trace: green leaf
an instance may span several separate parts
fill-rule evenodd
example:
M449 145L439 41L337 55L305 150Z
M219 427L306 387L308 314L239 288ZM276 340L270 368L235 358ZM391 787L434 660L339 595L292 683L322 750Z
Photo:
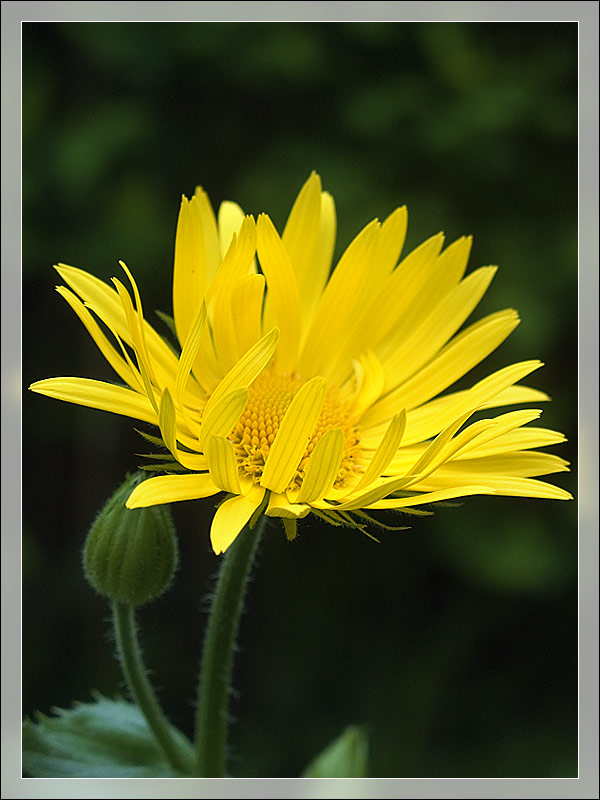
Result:
M69 777L184 777L167 763L144 718L137 706L120 698L111 699L95 693L95 703L75 703L72 709L52 709L55 715L51 717L38 713L36 723L29 719L24 719L22 764L24 777L46 778ZM181 747L191 750L190 742L177 730L175 735L181 740Z
M357 778L368 777L368 743L366 734L362 729L356 726L349 726L343 733L323 750L308 766L301 777L308 778Z

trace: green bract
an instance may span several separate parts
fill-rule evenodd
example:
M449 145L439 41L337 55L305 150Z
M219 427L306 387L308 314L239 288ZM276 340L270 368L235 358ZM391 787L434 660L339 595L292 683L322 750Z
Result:
M114 601L138 606L158 597L168 588L178 563L178 552L173 523L168 507L163 505L137 509L127 509L124 503L132 491L145 477L144 472L138 472L127 478L107 502L92 525L85 543L83 555L83 566L88 581L98 592Z

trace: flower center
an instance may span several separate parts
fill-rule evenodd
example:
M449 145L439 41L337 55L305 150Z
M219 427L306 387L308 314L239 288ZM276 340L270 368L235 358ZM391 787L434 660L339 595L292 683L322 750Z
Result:
M262 474L272 445L284 415L293 397L305 382L291 376L263 373L251 385L247 404L238 422L229 437L233 444L241 474L252 477L257 483ZM329 430L339 428L343 430L345 437L344 453L335 483L336 487L342 486L347 478L358 470L356 462L358 453L359 431L352 419L348 407L340 398L339 388L333 386L328 388L320 415L290 486L297 489L301 486L308 460L320 438Z

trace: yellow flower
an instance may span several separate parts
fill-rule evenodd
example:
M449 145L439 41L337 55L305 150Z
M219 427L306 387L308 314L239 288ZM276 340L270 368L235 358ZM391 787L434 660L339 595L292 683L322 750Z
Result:
M571 499L569 492L533 478L569 469L565 460L533 449L565 441L561 433L527 425L539 417L540 410L515 410L465 424L473 414L493 408L547 400L545 393L516 384L542 364L532 359L502 368L467 389L439 395L493 351L519 323L516 310L496 312L460 330L490 284L496 267L481 267L464 277L472 239L463 236L445 248L443 234L435 235L400 260L407 224L406 208L398 208L383 221L373 220L350 243L330 276L336 226L334 203L314 172L299 192L281 237L267 215L245 216L235 203L222 203L216 220L205 192L199 188L190 200L182 199L176 237L173 289L174 324L181 347L179 357L144 318L139 290L123 262L134 298L116 277L113 288L81 270L61 264L55 267L67 285L57 289L72 307L125 386L81 378L54 378L33 383L32 390L55 398L128 416L157 426L170 455L155 459L168 472L138 484L126 503L132 508L229 493L214 515L210 537L216 554L225 551L247 523L264 514L282 518L289 539L295 535L297 520L312 512L334 524L362 525L370 510L404 509L468 495L487 494Z

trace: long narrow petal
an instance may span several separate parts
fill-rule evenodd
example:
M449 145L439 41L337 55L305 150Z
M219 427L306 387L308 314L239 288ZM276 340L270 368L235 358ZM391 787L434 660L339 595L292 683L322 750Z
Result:
M374 220L362 230L345 251L325 288L301 354L298 368L301 375L309 377L319 374L328 377L335 367L337 355L348 329L349 323L355 317L355 309L361 306L364 294L368 290L373 256L380 229L378 221Z
M193 200L196 204L197 209L200 219L200 229L202 232L202 239L204 251L204 267L205 271L206 287L210 285L215 276L221 261L221 249L219 239L216 219L208 195L202 187L198 186L195 190Z
M158 415L146 396L126 388L91 379L74 377L60 377L47 379L35 382L29 388L33 391L60 400L80 405L107 411L154 424L158 424Z
M137 508L208 497L217 493L221 490L216 486L208 474L186 474L184 475L169 475L154 477L144 481L135 488L125 504L129 508Z
M217 555L227 550L251 518L262 502L265 493L265 489L255 484L247 495L237 495L227 500L218 507L212 522L210 536L213 549Z
M173 303L174 319L177 335L181 345L185 343L203 297L206 281L202 219L195 197L190 201L183 195L181 203L176 232L173 281Z
M386 391L391 390L410 377L433 357L457 331L478 304L489 285L496 271L496 267L482 267L471 274L449 292L438 304L433 306L431 312L415 330L403 340L384 362L386 374Z
M530 478L481 474L478 479L485 483L496 494L505 496L526 497L566 500L574 499L570 492L548 483ZM453 476L444 478L434 474L421 484L420 488L439 494L443 492L456 492L453 496L461 496L457 493L461 490L464 495L473 494L469 486L457 487L457 478ZM383 508L399 507L396 505L389 505L392 501L383 501L372 507ZM448 485L454 487L446 489Z
M206 304L202 302L198 313L189 331L182 350L178 363L175 391L176 397L180 404L183 400L185 391L192 367L197 356L206 319Z
M283 417L267 458L260 484L274 492L280 493L285 490L293 478L303 454L306 449L322 409L326 391L326 382L323 378L315 377L302 386L293 398Z
M317 173L313 172L301 189L292 207L282 235L281 240L290 260L296 280L302 314L302 322L306 324L306 309L311 306L313 285L315 278L314 262L319 241L321 222L321 180Z
M290 372L296 369L300 336L300 301L296 279L287 253L269 217L262 213L257 220L257 252L262 271L266 278L267 290L264 315L264 323L266 327L274 324L280 327L280 334L277 367L281 372Z
M62 286L56 286L57 292L68 302L88 331L104 357L123 381L136 390L143 390L140 376L124 358L120 356L115 348L108 340L95 321L91 314L81 301L70 290Z
M345 439L343 431L339 429L333 429L328 431L319 439L309 459L300 491L296 499L297 503L309 503L315 500L319 500L326 496L333 485L339 470L344 449Z
M385 372L383 366L373 351L367 349L354 363L355 378L357 386L356 393L352 402L351 409L353 416L358 419L377 401L382 394L385 382Z
M374 480L384 473L399 447L406 427L406 412L402 411L392 419L383 437L379 446L373 455L364 473L353 491L358 491L368 486Z
M265 288L265 279L263 274L252 274L239 279L232 287L230 299L230 313L234 326L236 353L237 360L261 338L261 323L263 303Z
M231 432L242 413L248 401L248 390L244 388L237 388L224 397L220 398L218 402L205 410L201 425L199 439L200 445L203 449L210 437L227 435Z
M481 403L479 398L473 398L472 390L477 390L479 383L470 389L452 393L433 400L407 413L407 427L404 437L405 446L426 440L435 435L458 414L477 404L481 410L509 405L535 402L545 402L550 398L544 393L532 388L523 386L510 386L493 394ZM361 446L369 448L376 447L386 422L379 425L364 428L361 437Z
M469 451L468 455L473 458L483 457L511 451L523 450L560 444L566 441L565 435L554 430L536 427L527 427L511 431L480 445Z
M206 449L206 455L211 476L215 484L220 488L233 494L241 494L241 490L238 471L235 454L231 441L224 437L212 435L208 441Z
M268 364L273 356L277 347L279 335L278 329L274 328L250 348L247 352L225 376L220 382L208 400L204 413L206 417L219 402L223 398L239 388L247 389L250 385Z
M370 505L369 508L374 509L394 509L406 507L416 506L448 500L465 496L478 495L494 495L496 491L494 487L482 485L471 485L458 487L455 486L435 491L427 492L404 498L395 498L380 500Z
M101 319L128 344L133 344L121 301L115 289L87 272L64 264L60 264L54 267L66 283L79 295L86 305L92 306ZM149 355L157 374L157 379L161 385L166 385L169 378L175 374L177 367L177 356L148 322L143 322Z
M336 215L333 197L327 192L321 192L321 211L318 243L313 255L310 275L311 279L303 286L301 299L303 307L301 341L301 345L303 345L314 318L318 305L331 270L336 234Z
M409 410L427 401L456 381L493 351L514 329L519 322L517 313L510 310L499 314L494 314L470 327L464 334L460 334L426 366L392 392L386 395L366 412L363 424L368 427L390 418L398 409L403 407Z

